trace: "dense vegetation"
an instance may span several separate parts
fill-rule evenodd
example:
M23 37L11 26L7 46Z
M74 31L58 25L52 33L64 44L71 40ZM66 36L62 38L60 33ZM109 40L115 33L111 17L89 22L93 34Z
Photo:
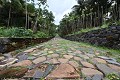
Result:
M41 30L36 32L35 34L31 29L18 28L16 27L14 28L9 28L11 29L4 28L0 28L0 37L14 38L47 38L55 36L55 33L52 33L50 34L46 31L45 30L41 31Z
M100 27L103 25L107 24L108 25L120 25L120 1L118 0L77 0L78 4L76 5L72 8L73 10L69 15L65 15L63 19L61 21L59 26L58 31L61 36L71 34L73 34L79 31L81 31L81 29Z
M41 37L39 38L44 37L49 37L55 35L56 25L52 22L54 22L54 16L52 12L47 10L48 6L47 4L47 0L38 0L38 4L37 2L36 4L34 0L0 0L0 37L38 37L36 38ZM35 7L38 6L37 8Z

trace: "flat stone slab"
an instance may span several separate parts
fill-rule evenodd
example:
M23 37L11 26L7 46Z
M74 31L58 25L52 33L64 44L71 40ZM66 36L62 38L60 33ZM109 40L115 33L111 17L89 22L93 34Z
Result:
M33 60L37 57L33 56L28 56L27 60L28 59L29 60Z
M55 52L52 51L48 51L49 54L53 54Z
M26 53L34 52L32 51L36 50L36 48L32 48L27 50L23 51Z
M40 57L34 60L33 61L34 64L36 64L46 61L46 57L42 56L44 57Z
M98 58L103 58L101 59L109 60L111 58L104 56L98 56Z
M60 64L60 62L56 59L51 59L45 62L48 62L50 64Z
M9 54L2 54L6 57L4 58L12 58L12 55L8 53Z
M0 62L0 68L1 68L12 65L14 63L18 61L18 59L14 58L11 58L4 60Z
M81 61L81 63L84 67L89 68L94 68L92 69L96 68L90 63L83 61Z
M59 57L59 54L52 54L47 56L47 57L51 58L55 58Z
M82 68L81 70L84 75L87 76L91 76L91 77L95 75L99 75L103 76L103 74L99 71L95 69L87 68Z
M109 67L117 71L118 72L120 72L120 67L116 65L110 64L108 64Z
M61 63L66 63L70 60L68 59L60 58L57 60Z
M73 58L73 55L63 55L64 58L69 59Z
M81 61L83 60L79 57L74 56L74 58L73 59L77 61Z
M73 79L80 78L80 76L76 71L74 68L75 67L73 67L69 64L59 64L61 65L57 66L57 68L50 73L46 78L47 79Z
M76 68L79 67L79 66L78 62L74 61L69 61L68 63L74 67Z
M102 63L104 64L108 63L104 60L99 58L93 58L92 61L94 61L95 65L97 63Z
M106 75L112 73L114 73L119 74L117 72L106 65L104 64L96 64L97 68Z
M43 77L45 78L55 67L55 65L48 65L44 73Z
M108 60L117 61L113 58L111 58L103 56L97 56L100 58L106 60Z
M36 79L34 80L42 78L44 73L45 72L43 72L39 70L35 71L35 72L33 76L33 80Z
M120 66L120 63L117 62L112 60L106 60L108 63L113 64Z
M90 58L86 55L80 54L81 55L77 55L84 59L88 59Z
M44 72L45 72L48 65L36 65L38 66L34 67L34 69L30 70L26 73L24 77L26 79L30 79L28 78L33 79L38 79L43 77Z
M83 54L82 53L80 50L76 50L75 53L79 54Z
M88 76L84 79L87 80L91 80L93 79L89 76Z
M92 58L96 55L87 53L85 54L91 58Z
M17 57L19 61L18 62L20 61L27 60L28 56L28 55L24 53L24 54L17 56Z
M45 47L44 51L48 51L50 49L46 48Z
M92 78L92 80L102 80L103 78L103 76L99 75L94 75Z
M36 53L30 54L34 56L38 56L44 53L40 52L38 52Z
M29 70L25 75L23 78L27 79L28 78L33 78L35 72L34 68L33 70Z
M23 61L13 64L12 66L16 67L17 66L26 67L32 65L32 62L29 60L23 60Z
M24 67L12 67L8 68L0 70L0 78L19 78L23 77L26 72L28 71L28 69Z

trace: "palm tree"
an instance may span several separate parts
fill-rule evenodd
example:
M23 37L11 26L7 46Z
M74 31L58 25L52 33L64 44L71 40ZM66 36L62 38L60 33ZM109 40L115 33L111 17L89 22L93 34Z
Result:
M38 31L37 30L38 18L42 18L41 14L42 16L42 11L41 7L42 5L45 6L44 9L46 6L47 0L37 0L39 1L38 4L39 8L36 13L36 19L35 24L33 28L33 31L34 33Z
M28 16L27 7L27 0L25 0L25 4L26 16L26 21L25 28L27 29L28 20Z
M9 27L10 23L11 13L11 0L8 0L8 2L10 6L9 11L9 15L7 27Z

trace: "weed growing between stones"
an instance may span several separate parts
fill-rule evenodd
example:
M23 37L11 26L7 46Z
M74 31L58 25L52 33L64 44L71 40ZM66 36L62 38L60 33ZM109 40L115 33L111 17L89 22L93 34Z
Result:
M114 73L111 73L107 75L106 78L110 80L120 80L120 79L119 75L118 75Z

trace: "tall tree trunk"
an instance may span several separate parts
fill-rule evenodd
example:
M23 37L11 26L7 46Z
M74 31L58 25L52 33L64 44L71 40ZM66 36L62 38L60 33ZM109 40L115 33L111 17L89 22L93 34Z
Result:
M102 20L102 25L104 23L103 14L103 6L101 6L102 10L101 18Z
M91 12L91 19L90 23L91 21L90 27L94 26L92 25L93 17L92 16L93 14Z
M83 16L81 16L81 20L82 24L81 22L82 27L81 25L80 29L83 28L84 24L83 26L83 20L84 20Z
M26 20L25 29L27 29L27 22L28 24L27 16L28 18L27 9L27 0L26 1L26 6L25 4L26 10Z
M85 19L84 21L85 17L83 15L83 28L85 28Z
M95 14L94 21L94 27L96 27L96 11L95 13L94 16Z
M86 16L85 14L84 21L84 28L86 28Z
M115 7L116 15L116 22L118 20L118 16L117 11L118 11L117 6L117 2Z
M28 30L30 25L29 24L30 21L29 20L29 13L28 16Z
M100 26L100 16L99 5L98 6L98 21L96 22L98 22L97 26Z
M78 22L79 23L78 27L79 31L81 26L82 28L82 17L80 15L80 18Z
M10 5L9 14L8 23L7 27L11 26L10 25L11 13L11 3Z
M37 28L38 20L38 16L37 16L34 27L33 28L33 33L36 33L37 32Z
M120 19L120 3L119 5L119 21Z

